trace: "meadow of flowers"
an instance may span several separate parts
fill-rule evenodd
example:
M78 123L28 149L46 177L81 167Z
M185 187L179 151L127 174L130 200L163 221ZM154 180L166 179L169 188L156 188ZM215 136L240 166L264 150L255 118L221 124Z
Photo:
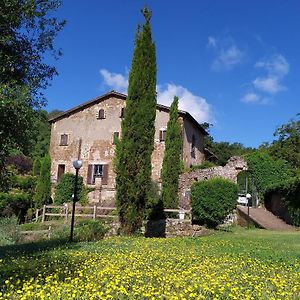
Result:
M300 233L275 233L257 230L240 230L229 233L220 233L205 237L161 239L129 238L114 237L95 242L66 245L52 249L48 249L23 252L18 247L1 249L2 255L0 261L0 299L189 299L300 299Z

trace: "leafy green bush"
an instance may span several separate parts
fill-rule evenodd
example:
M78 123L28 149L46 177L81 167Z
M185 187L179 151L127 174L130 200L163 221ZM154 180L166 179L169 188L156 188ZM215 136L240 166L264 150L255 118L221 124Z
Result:
M237 194L238 190L236 184L228 180L220 178L216 178L205 181L196 182L192 185L191 192L191 201L192 209L193 221L202 225L205 224L209 227L213 228L222 223L227 215L233 210L236 205L237 201Z
M0 231L0 246L10 245L13 244L17 243L20 239L20 230L18 225L18 221L17 217L13 216L15 217L5 218L0 218L0 226L1 230Z
M79 223L79 224L75 229L75 240L80 241L92 241L96 240L103 239L108 230L102 223L101 221L97 220L84 220Z
M54 200L55 204L61 204L65 203L73 201L72 200L72 196L74 191L75 179L75 175L70 173L66 173L61 176L61 177L59 182L56 188ZM78 178L78 195L79 203L83 205L87 203L87 191L83 183L83 179L80 175Z
M263 196L268 188L268 187L286 180L290 179L293 175L286 162L282 160L276 160L266 153L264 152L259 151L251 153L245 156L248 166L250 172L252 176L255 181L255 184L258 190L260 195Z
M0 215L4 217L10 217L14 215L14 216L18 217L19 221L20 222L24 221L24 218L31 204L31 199L29 194L25 193L18 193L14 194L4 193L0 192Z
M65 224L61 224L61 225L54 228L51 232L51 239L64 240L68 240L70 235L70 225Z
M12 187L17 188L24 191L28 191L34 189L36 185L36 181L37 181L36 177L32 176L26 176L14 175L12 178Z
M291 219L292 223L292 225L299 226L300 226L300 178L290 178L290 179L271 185L270 185L266 191L265 196L267 200L269 196L270 198L273 192L281 195L283 200L283 204L284 206L287 210Z
M41 167L41 160L38 158L34 160L33 165L32 171L34 176L39 176Z

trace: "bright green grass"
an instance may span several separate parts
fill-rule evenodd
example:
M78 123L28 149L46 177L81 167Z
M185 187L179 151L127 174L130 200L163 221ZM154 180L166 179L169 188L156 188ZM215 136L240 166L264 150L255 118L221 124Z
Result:
M221 231L206 237L161 239L129 238L115 237L96 242L75 244L45 243L0 248L0 291L0 299L147 299L300 299L300 232L286 233L252 229L248 230L236 228L229 232Z

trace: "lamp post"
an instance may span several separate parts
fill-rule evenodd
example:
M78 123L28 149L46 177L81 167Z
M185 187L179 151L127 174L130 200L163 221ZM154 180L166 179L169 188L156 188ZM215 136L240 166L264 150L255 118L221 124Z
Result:
M250 216L249 211L249 206L251 198L252 197L250 193L248 193L246 194L247 202L247 216L248 214L247 221L247 227L249 230L249 221L250 223L249 214Z
M74 161L73 162L73 166L75 169L76 170L74 187L73 200L73 205L71 223L71 228L70 237L69 241L72 242L73 240L74 225L75 213L75 207L77 200L78 196L77 195L78 177L79 170L82 166L82 161L78 159Z

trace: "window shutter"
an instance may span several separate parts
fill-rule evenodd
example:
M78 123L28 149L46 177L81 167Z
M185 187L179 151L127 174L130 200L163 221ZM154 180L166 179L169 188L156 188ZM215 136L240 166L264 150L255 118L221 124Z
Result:
M107 185L108 183L108 169L109 165L108 164L104 164L106 165L103 165L103 170L102 183L103 185Z
M93 178L92 179L93 175L93 165L88 165L87 181L87 184L92 184Z
M162 141L162 131L160 129L159 134L159 141Z

